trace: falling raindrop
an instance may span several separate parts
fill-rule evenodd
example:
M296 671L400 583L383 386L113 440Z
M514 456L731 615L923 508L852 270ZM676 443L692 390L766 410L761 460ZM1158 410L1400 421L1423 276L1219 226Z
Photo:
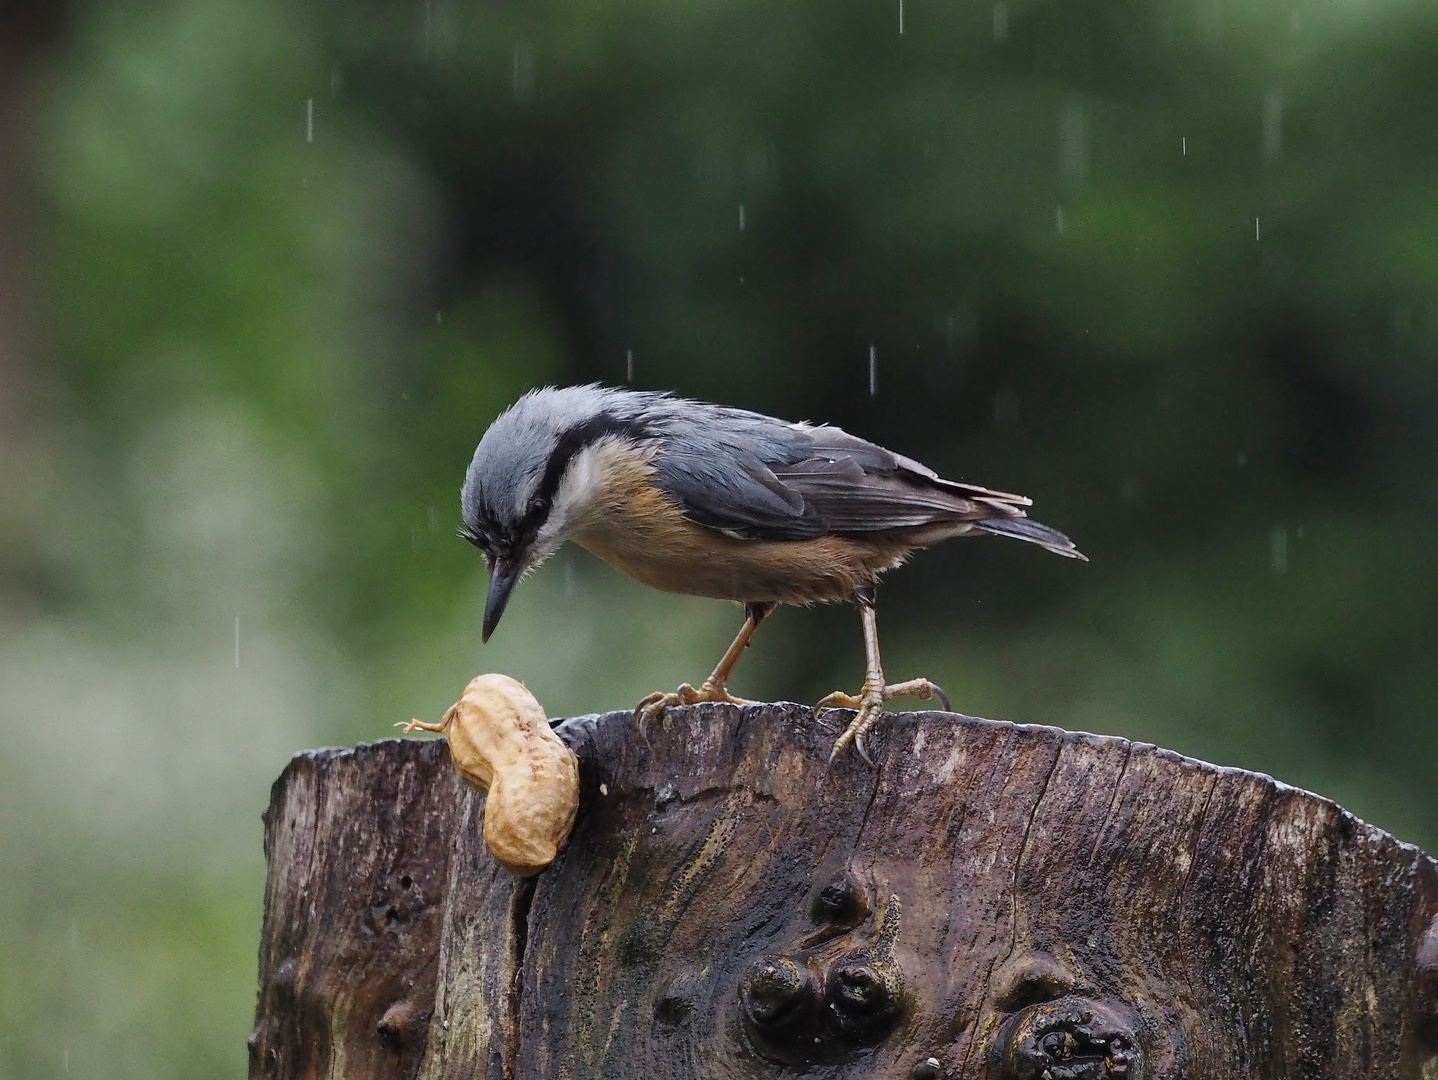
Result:
M745 230L746 222L746 213L745 206L742 202L738 207L738 228L741 232Z
M423 0L421 35L421 43L424 56L428 59L434 59L448 53L454 44L455 36L454 17L450 0Z
M1270 88L1264 95L1262 114L1262 152L1265 161L1277 161L1282 153L1283 117L1284 104L1282 90L1277 88Z
M1055 212L1055 221L1056 231L1058 235L1064 235L1066 230L1066 223L1065 214L1063 209L1060 205Z
M869 351L869 393L870 397L875 397L877 393L877 351L876 346L871 344Z
M1063 104L1059 120L1058 152L1060 175L1066 180L1076 182L1082 180L1086 171L1086 148L1088 127L1086 109L1082 101L1075 97L1069 97Z
M307 99L306 106L306 143L312 143L314 138L314 100L312 97Z
M1186 136L1181 138L1181 150L1182 156L1186 156L1187 151L1186 144Z
M237 670L240 666L240 618L237 614L234 619L234 666Z
M951 354L971 348L974 343L978 330L976 313L967 304L952 312L940 317L936 321L936 330L942 333L947 352ZM963 377L959 366L947 366L940 369L953 380L961 382Z
M1198 13L1198 22L1200 30L1209 38L1215 41L1223 37L1225 29L1225 14L1221 0L1215 0L1202 6Z
M1290 13L1289 26L1291 34L1296 36L1300 34L1302 25L1301 12L1295 9Z
M535 95L535 62L533 50L528 45L516 44L512 52L512 87L513 99L517 102L527 102Z
M1255 216L1254 221L1254 225L1255 241L1258 242L1261 240L1260 227L1260 220L1258 216Z
M335 97L339 95L343 88L343 71L340 64L336 62L331 67L329 79L329 85L331 96Z
M1270 561L1272 572L1276 574L1286 573L1288 566L1288 533L1286 528L1276 526L1270 532Z
M1008 35L1008 11L1007 4L1002 1L993 5L992 16L992 28L993 40L997 43L1005 41Z
M633 349L631 348L626 350L626 382L632 383L634 379L634 356Z
M904 35L904 0L899 0L898 21L898 31L900 35Z

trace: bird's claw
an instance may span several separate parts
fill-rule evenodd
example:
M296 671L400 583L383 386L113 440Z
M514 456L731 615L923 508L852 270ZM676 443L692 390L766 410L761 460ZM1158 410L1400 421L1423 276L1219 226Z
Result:
M827 696L815 707L842 707L856 710L855 717L835 741L830 757L831 764L851 743L863 761L872 768L874 764L864 744L864 735L876 725L882 713L886 688L866 685L858 697L837 691Z
M856 715L834 743L830 758L832 763L851 743L863 761L872 768L874 764L864 745L864 736L877 725L882 715L884 702L895 697L912 696L924 699L937 698L947 712L952 710L946 694L938 685L927 679L919 678L900 683L875 686L867 683L857 697L837 690L820 700L814 709L837 706L856 710Z
M884 688L884 699L903 696L911 696L926 700L932 698L936 699L942 704L944 712L952 711L950 701L944 690L936 684L924 677L897 684L891 684Z
M856 730L856 726L872 726L880 712L876 711L866 720L861 713L834 743L829 760L831 765L851 742L859 757L871 768L875 768L875 763L869 754L863 741L864 735L863 731Z
M669 707L707 702L722 702L744 706L756 704L752 700L740 698L729 693L724 685L715 683L708 679L699 689L687 683L682 684L673 692L657 691L646 696L635 706L634 717L642 731L646 731L649 721L656 719Z

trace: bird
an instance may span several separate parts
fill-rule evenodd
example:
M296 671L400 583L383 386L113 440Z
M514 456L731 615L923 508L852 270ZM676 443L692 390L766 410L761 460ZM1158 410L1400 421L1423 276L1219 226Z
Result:
M633 579L660 590L737 601L746 608L743 626L708 678L698 688L686 683L673 692L654 692L637 703L635 717L649 720L670 706L714 701L754 704L727 691L733 669L758 627L778 605L852 600L861 615L866 661L865 677L858 695L835 691L814 706L851 708L856 714L832 746L831 762L850 745L873 767L865 742L889 699L906 695L950 704L942 689L925 677L887 684L882 668L876 620L876 588L881 576L903 564L912 553L953 537L990 534L1028 541L1060 556L1087 561L1068 537L1025 516L1030 498L943 478L917 461L827 424L781 420L758 412L695 401L663 392L590 384L532 389L499 415L481 437L462 484L460 535L482 552L490 574L481 630L484 643L493 635L518 580L571 540Z

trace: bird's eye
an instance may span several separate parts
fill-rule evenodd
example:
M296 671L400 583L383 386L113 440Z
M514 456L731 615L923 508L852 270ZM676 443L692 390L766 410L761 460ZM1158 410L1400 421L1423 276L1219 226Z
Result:
M550 498L543 496L537 496L531 503L531 512L537 515L542 515L547 513L550 508Z

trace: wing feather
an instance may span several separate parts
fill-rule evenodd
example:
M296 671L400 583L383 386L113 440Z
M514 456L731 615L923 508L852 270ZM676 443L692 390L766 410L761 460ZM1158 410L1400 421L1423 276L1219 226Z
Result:
M670 431L655 461L660 485L692 520L735 536L769 539L808 539L829 533L863 533L917 527L938 523L1021 517L1028 498L942 478L921 463L832 427L791 424L741 410L723 410L723 422ZM708 436L708 432L723 432L723 439Z

